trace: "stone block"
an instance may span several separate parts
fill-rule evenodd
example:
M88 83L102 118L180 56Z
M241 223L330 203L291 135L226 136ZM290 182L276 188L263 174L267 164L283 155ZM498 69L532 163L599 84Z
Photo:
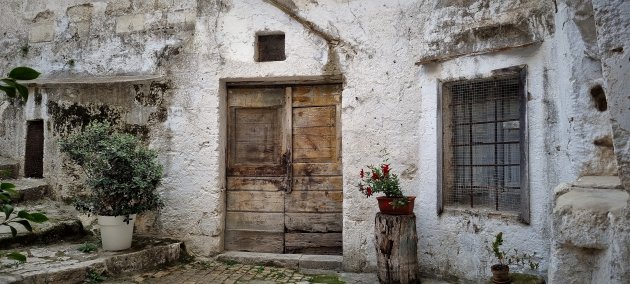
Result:
M596 189L574 188L572 190L562 195L557 198L553 213L553 224L555 240L558 244L571 244L578 247L597 249L603 249L607 247L609 242L609 236L610 216L618 216L627 205L628 199L628 193L624 191L611 189Z
M299 260L299 269L316 269L333 270L340 271L342 268L343 256L325 255L303 255Z
M108 14L120 14L131 9L131 0L110 0L107 5L106 12Z
M159 9L169 9L172 5L173 7L173 0L156 0L156 8Z
M136 15L130 15L118 16L116 23L116 33L124 33L135 32L140 31L144 29L144 14L138 14Z
M580 178L575 182L574 181L573 186L577 187L586 188L611 188L622 189L620 177L616 176L585 176Z
M260 265L281 267L293 269L297 269L299 266L299 262L302 255L296 254L283 254L265 253L247 252L232 251L221 254L217 258L217 260L222 261L234 261L238 263L256 265Z
M93 8L92 4L81 4L83 5L78 5L70 7L67 9L66 14L70 20L75 22L86 21L91 21L92 17L92 12Z
M34 24L31 28L29 34L29 40L31 43L46 42L51 42L54 38L54 22L45 22L47 23Z

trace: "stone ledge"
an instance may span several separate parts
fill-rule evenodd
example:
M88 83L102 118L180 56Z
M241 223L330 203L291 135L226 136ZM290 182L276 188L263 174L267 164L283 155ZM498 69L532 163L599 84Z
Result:
M217 260L225 262L226 261L232 261L244 264L262 265L269 266L275 266L294 269L316 269L341 271L342 269L343 256L329 255L314 255L292 254L259 253L253 252L229 251L217 256Z
M623 189L620 178L617 176L585 176L580 178L572 184L574 187L589 188L617 189Z
M2 182L14 184L15 186L14 190L18 191L18 195L13 198L13 202L26 201L32 201L41 199L47 196L49 190L49 186L46 181L42 179L26 178L16 179L3 180Z
M134 238L134 245L131 249L120 252L107 252L101 251L93 253L83 253L77 250L81 243L70 243L41 247L19 249L22 253L29 256L26 263L15 266L3 267L0 271L0 283L82 283L87 280L88 272L100 274L117 275L123 272L136 271L174 262L181 258L183 251L181 241L149 239L138 236ZM2 259L3 264L7 264L8 260Z

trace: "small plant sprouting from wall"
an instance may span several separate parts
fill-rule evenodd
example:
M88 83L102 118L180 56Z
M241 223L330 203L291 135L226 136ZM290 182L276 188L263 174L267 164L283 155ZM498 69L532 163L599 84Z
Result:
M96 244L88 242L85 243L78 247L78 250L84 253L89 253L94 252L98 250L98 246Z

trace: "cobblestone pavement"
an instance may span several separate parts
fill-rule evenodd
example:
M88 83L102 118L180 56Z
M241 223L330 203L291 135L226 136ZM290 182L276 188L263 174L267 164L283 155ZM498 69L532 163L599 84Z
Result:
M179 283L184 284L218 283L227 284L239 283L260 284L287 283L305 284L310 283L379 283L375 275L369 274L356 274L350 275L348 280L339 280L344 277L333 272L325 273L330 275L308 275L300 273L292 269L251 265L247 265L235 263L226 263L210 260L205 261L199 260L192 263L177 265L149 272L140 272L135 274L116 277L111 277L100 283L123 283L127 284L134 283L163 284ZM98 278L96 275L92 278Z

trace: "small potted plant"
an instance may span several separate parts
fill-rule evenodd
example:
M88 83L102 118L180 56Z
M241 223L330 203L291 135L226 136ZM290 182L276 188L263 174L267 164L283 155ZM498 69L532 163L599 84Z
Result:
M511 283L511 278L509 272L509 264L515 264L528 265L531 270L537 270L540 264L532 260L535 257L536 253L532 255L524 253L519 254L517 249L513 249L514 253L510 253L510 250L506 251L500 250L503 243L502 232L499 232L492 243L492 251L499 262L491 266L492 278L493 283L497 284L504 283Z
M401 190L397 174L393 174L390 165L383 163L379 167L373 166L367 166L368 171L361 169L360 174L360 180L358 184L359 190L368 197L369 197L377 193L382 193L386 196L379 196L377 199L379 206L380 212L384 214L397 215L408 215L413 214L415 196L404 196Z
M156 191L162 176L162 167L157 161L157 154L144 145L139 139L132 135L115 131L108 123L90 123L83 131L68 136L60 141L60 150L65 153L85 171L90 192L85 196L78 196L76 206L79 211L96 214L100 228L103 249L112 251L128 249L131 245L134 221L136 214L156 209L163 205Z

